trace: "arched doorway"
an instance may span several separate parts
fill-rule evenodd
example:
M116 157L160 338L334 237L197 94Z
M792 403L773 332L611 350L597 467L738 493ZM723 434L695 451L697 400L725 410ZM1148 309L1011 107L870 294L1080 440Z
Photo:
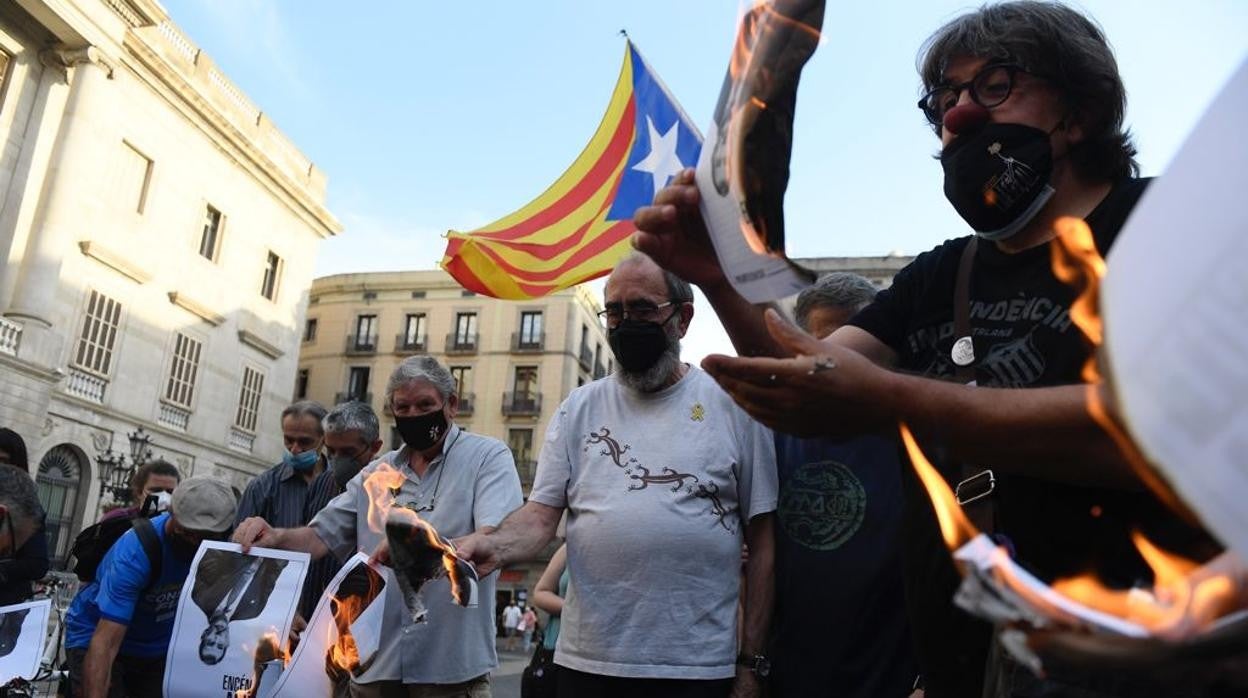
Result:
M54 567L60 568L64 565L73 537L77 532L83 478L86 464L78 449L68 444L61 444L50 449L40 461L36 479L40 502L46 513L46 530L49 548L49 556Z

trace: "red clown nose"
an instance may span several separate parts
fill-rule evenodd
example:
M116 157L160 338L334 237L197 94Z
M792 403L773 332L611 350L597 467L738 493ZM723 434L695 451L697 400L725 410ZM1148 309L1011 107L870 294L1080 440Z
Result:
M976 129L985 123L989 117L989 113L987 109L973 102L968 102L955 106L945 113L943 120L944 127L952 134L956 135Z

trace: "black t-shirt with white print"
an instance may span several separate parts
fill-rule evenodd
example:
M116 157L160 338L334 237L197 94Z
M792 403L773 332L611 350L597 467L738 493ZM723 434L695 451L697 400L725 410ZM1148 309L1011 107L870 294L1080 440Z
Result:
M1150 494L1079 486L997 472L997 526L1014 546L1017 560L1046 581L1092 570L1110 585L1122 587L1151 579L1148 569L1131 543L1130 532L1138 528L1163 545L1185 548L1189 554L1208 555L1207 538L1183 525ZM1077 383L1091 349L1071 319L1069 309L1078 292L1052 275L1050 243L1010 255L988 242L979 243L970 283L970 313L977 385L991 387L1033 388ZM977 695L990 630L950 603L959 580L940 536L931 501L909 467L905 479L905 556L907 597L917 650L931 697ZM931 377L955 380L955 367L950 358L954 337L953 300L957 269L969 236L951 240L922 255L896 275L893 286L879 293L875 302L849 321L890 346L899 355L898 368ZM1149 181L1129 178L1116 184L1103 202L1086 218L1101 255L1105 255ZM959 465L941 458L940 443L920 438L927 452L950 484L962 479Z

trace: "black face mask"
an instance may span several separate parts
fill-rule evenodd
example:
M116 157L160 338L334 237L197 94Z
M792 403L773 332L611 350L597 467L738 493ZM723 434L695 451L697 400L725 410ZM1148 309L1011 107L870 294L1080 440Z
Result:
M448 429L448 421L443 410L439 409L423 415L404 417L395 416L395 425L402 437L405 444L418 451L424 451L432 447L444 436Z
M1035 216L1055 192L1050 183L1053 161L1049 135L1040 129L1018 124L989 123L972 133L956 137L941 153L945 195L960 215L982 238L993 241L1006 239L1023 229Z
M627 317L615 327L608 329L608 343L621 367L632 373L642 373L655 365L669 346L669 340L664 327L674 314L662 323L635 321Z

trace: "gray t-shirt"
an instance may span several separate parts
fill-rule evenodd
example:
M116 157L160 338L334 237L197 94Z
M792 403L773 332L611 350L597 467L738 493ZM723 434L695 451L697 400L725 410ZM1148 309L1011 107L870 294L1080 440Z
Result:
M444 454L433 460L422 479L409 468L410 452L405 448L384 454L356 475L348 484L345 492L332 500L309 524L341 562L360 550L371 554L384 535L368 528L368 499L362 483L383 462L397 467L406 476L394 503L428 506L437 488L435 508L418 514L447 539L466 535L483 527L497 526L507 514L523 505L522 491L511 451L499 440L467 432L453 426L444 443ZM494 620L496 573L479 581L477 608L461 608L453 602L448 579L442 578L426 584L422 593L428 612L426 623L413 624L395 585L386 585L386 610L381 633L381 645L371 667L355 680L363 684L384 680L401 680L405 683L459 683L479 676L497 667Z
M613 375L577 389L565 400L547 430L530 499L553 507L568 507L567 534L569 582L555 657L555 663L594 674L641 678L720 679L735 675L737 609L744 521L775 509L778 494L772 433L746 415L707 374L693 366L676 385L647 395L624 387Z

